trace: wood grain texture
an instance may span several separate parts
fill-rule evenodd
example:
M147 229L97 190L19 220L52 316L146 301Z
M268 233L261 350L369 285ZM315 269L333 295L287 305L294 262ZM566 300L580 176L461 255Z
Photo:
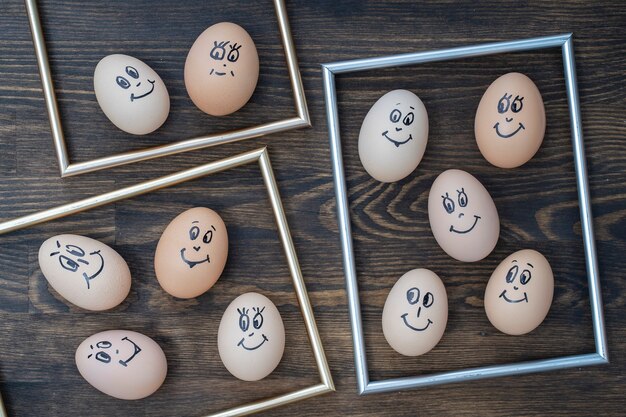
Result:
M0 20L0 221L267 145L338 392L271 411L267 415L380 415L621 415L625 404L626 302L624 278L626 243L626 88L626 7L619 1L582 2L446 1L438 2L335 0L286 2L314 127L60 180L24 6L20 0L2 0ZM320 63L477 43L555 34L574 31L577 71L611 365L507 378L358 398L336 218ZM593 351L593 339L560 51L553 49L349 74L337 77L340 122L371 379L381 379ZM259 169L250 165L0 237L0 389L10 416L200 415L315 383L318 379ZM42 1L40 9L71 159L81 161L212 132L255 125L295 114L271 1ZM250 103L230 117L208 117L195 108L185 93L182 75L185 56L196 36L212 23L226 20L242 24L255 40L261 63L260 83ZM111 312L91 314L69 306L46 284L37 265L37 247L49 236L63 232L89 235L114 247L129 263L134 282L128 299ZM548 120L545 140L535 159L517 170L503 170L490 166L480 155L473 139L473 119L480 97L491 81L509 71L522 71L535 80L543 96ZM224 275L210 292L193 300L174 300L160 289L152 271L153 254L162 229L177 213L201 204L221 212L230 230L231 253ZM426 213L428 189L438 173L454 166L476 175L493 195L502 221L502 235L494 252L485 260L470 265L454 261L440 250L430 232ZM360 125L370 106L386 91L404 87L420 95L430 113L430 139L424 159L414 174L395 184L383 185L369 178L359 163L356 144ZM114 400L92 389L77 373L73 359L75 348L86 336L110 328L127 328L152 336L168 356L169 374L163 387L148 399L130 402ZM263 382L245 383L232 378L219 361L215 337L222 312L233 298L247 290L267 294L279 307L288 333L285 355L277 370ZM487 278L501 259L524 246L540 250L551 260L556 282L554 303L545 323L527 337L500 335L485 318L482 299ZM165 80L171 96L171 115L155 134L137 138L116 130L99 109L92 90L92 73L98 60L109 53L126 53L148 62ZM439 346L426 356L410 359L394 354L381 335L380 318L387 293L399 275L415 267L431 268L443 278L449 292L450 316L447 331Z

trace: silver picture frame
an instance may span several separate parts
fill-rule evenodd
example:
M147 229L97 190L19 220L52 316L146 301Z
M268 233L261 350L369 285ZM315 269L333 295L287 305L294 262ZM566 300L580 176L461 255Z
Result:
M333 173L337 204L337 212L352 332L358 391L360 395L379 393L496 377L516 375L560 369L605 364L609 362L603 312L586 165L573 47L573 33L559 35L474 45L429 51L344 61L322 64L322 69ZM335 79L336 75L361 71L513 52L527 51L561 47L564 69L565 86L570 117L571 133L587 275L595 344L595 352L554 358L464 369L417 376L371 381L369 377L363 330L348 203L346 180L344 174Z

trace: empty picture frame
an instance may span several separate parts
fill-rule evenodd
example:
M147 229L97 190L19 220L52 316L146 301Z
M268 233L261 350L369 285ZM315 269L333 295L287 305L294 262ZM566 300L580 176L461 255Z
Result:
M576 77L572 33L553 36L465 46L454 48L322 64L322 68L331 153L337 203L337 211L354 348L355 364L359 394L370 394L497 377L608 363L608 356L593 227L585 157ZM592 353L516 363L481 367L417 376L375 381L370 381L362 325L361 311L349 213L346 182L344 174L335 80L335 75L370 70L512 52L526 51L561 47L564 69L565 84L569 109L575 169L593 326L596 351Z

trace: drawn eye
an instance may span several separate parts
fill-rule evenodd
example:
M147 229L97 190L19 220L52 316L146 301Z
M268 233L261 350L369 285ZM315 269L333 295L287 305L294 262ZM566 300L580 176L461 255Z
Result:
M398 109L394 109L390 114L390 120L394 123L398 123L396 122L400 121L402 115L400 111Z
M254 315L253 321L253 325L255 329L259 329L262 327L263 323L263 317L260 311Z
M411 125L413 123L414 119L414 114L411 112L407 114L403 120L403 123L407 126Z
M227 57L228 61L232 62L236 62L238 60L239 56L239 52L238 48L236 49L231 46L231 51L229 52Z
M407 300L409 304L413 305L419 302L420 294L420 292L418 288L414 287L408 290L406 294Z
M209 244L212 240L213 235L213 231L211 230L210 230L206 232L203 238L203 242L206 244Z
M521 276L520 274L520 283L523 285L525 285L530 281L531 277L531 273L529 270L525 269L522 272Z
M428 292L427 292L424 297L423 300L423 306L427 308L431 306L432 305L434 301L434 297L432 293Z
M200 231L200 229L196 226L194 226L190 229L189 234L191 240L195 240L198 238Z
M519 269L517 265L513 265L515 266L511 267L507 274L506 278L506 282L508 283L512 283L515 279L517 275Z
M138 71L133 67L131 66L127 66L125 70L128 75L135 79L138 79L139 77Z
M449 197L448 193L445 194L447 195L443 196L442 195L443 200L443 204L444 208L448 214L451 214L455 209L455 205L453 200Z
M226 52L225 50L225 46L230 42L228 41L218 43L214 41L214 46L210 52L210 57L215 60L222 60L224 57Z
M465 192L463 187L460 192L457 189L458 197L458 202L461 208L462 207L466 207L468 202L468 198Z
M517 113L522 110L523 104L522 100L523 102L524 97L522 97L516 96L516 97L511 106L512 111L515 113Z
M77 262L63 255L59 256L59 261L62 267L67 270L72 272L76 272L77 271L79 266Z
M130 87L130 83L123 77L122 76L118 76L116 79L117 84L122 88L124 89L128 89Z
M249 320L250 320L248 315L245 311L239 310L238 310L240 314L239 322L239 326L242 331L245 332L248 330L249 326Z
M104 349L110 348L112 345L110 342L106 341L101 341L96 344L96 347Z
M85 256L85 252L79 247L75 245L66 245L66 251L70 254L76 256L81 257Z
M96 359L97 360L104 363L110 363L111 359L111 358L107 353L103 352L98 352L95 357Z
M510 102L511 95L507 96L506 92L503 97L499 100L498 105L498 112L502 114L509 110Z

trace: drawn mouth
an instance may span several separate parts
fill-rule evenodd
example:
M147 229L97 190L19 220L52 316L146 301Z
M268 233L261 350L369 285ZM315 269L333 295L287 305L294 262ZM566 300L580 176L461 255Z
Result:
M100 261L100 266L97 272L91 276L87 275L87 273L83 272L83 276L86 281L88 289L90 289L90 280L94 279L96 277L102 272L104 265L104 260L99 250L91 253L89 254L92 255L97 255L100 257L101 263Z
M127 367L128 363L140 352L141 352L141 348L134 342L127 337L125 337L120 340L126 340L133 344L134 348L134 351L132 355L126 360L125 361L119 360L119 363L124 366Z
M476 225L478 221L481 217L474 214L475 220L472 226L468 229L464 231L455 230L453 225L451 225L449 230L450 232L454 232L460 234L465 234L470 232Z
M513 132L507 135L508 134L504 134L500 133L499 128L499 122L497 122L494 126L494 128L498 136L500 136L502 138L509 138L513 136L519 132L520 130L525 129L524 125L520 122L518 128Z
M420 332L425 330L433 323L429 318L426 325L426 326L422 328L416 328L409 324L406 318L408 314L409 313L406 313L401 316L403 320L405 325L409 328L415 331L420 331Z
M254 347L246 347L244 343L244 339L246 338L242 338L240 342L236 345L238 346L242 346L245 349L250 351L255 350L262 346L266 341L269 341L267 337L263 334L262 333L263 340L260 344Z
M505 294L507 290L505 290L500 294L499 298L502 298L509 303L519 303L523 301L524 301L527 303L528 303L527 294L528 293L524 292L524 296L522 299L516 300L509 299Z
M200 261L193 261L186 259L185 254L186 248L182 248L180 252L181 256L181 259L191 268L199 264L201 264L205 262L210 263L210 258L208 253L206 257L206 258Z
M398 147L401 145L405 144L411 140L412 140L412 135L410 134L409 136L406 140L402 141L397 141L392 139L387 135L388 133L388 131L386 131L381 134L385 137L385 138L391 142L397 147Z
M140 96L135 96L134 93L131 93L131 102L133 102L135 100L143 98L149 95L153 92L154 88L155 81L147 79L149 80L147 80L150 84L151 82L151 87L150 91Z
M213 69L211 69L211 73L210 71L209 75L213 75L214 74L218 76L223 76L227 74L226 72L220 72L216 71ZM231 69L230 73L234 78L235 74L234 73Z

